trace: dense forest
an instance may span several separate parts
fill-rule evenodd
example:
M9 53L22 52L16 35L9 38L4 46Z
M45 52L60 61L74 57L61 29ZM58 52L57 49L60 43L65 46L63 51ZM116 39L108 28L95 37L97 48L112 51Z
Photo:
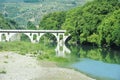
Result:
M120 1L118 0L95 0L90 2L89 2L84 5L73 9L68 11L62 12L56 12L50 13L44 16L39 25L40 27L40 29L63 29L67 30L67 32L71 34L71 40L72 42L76 42L76 44L88 44L100 46L109 47L114 47L112 46L120 47L120 12Z

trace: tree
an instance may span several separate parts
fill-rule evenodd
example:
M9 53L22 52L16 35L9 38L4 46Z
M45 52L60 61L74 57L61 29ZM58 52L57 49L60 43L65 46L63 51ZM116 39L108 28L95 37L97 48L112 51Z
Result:
M73 37L75 42L76 41L80 40L80 43L90 42L91 44L91 40L89 39L91 35L93 37L95 34L98 35L97 30L97 28L101 23L106 16L111 13L120 8L120 2L117 0L95 0L93 1L88 3L81 7L79 7L75 9L68 11L66 15L66 19L64 24L63 24L62 28L67 30L69 34L70 33L72 35L72 39ZM93 40L92 42L97 44L98 42L99 41ZM93 42L94 41L96 42Z
M98 32L100 36L100 40L101 44L105 44L109 46L115 45L120 46L120 9L118 10L117 10L110 14L103 20L101 24L98 28Z
M65 20L65 16L66 16L65 12L53 12L55 13L50 13L44 16L39 25L40 27L40 29L52 29L56 30L61 29L61 27Z
M67 32L70 33L72 38L71 39L73 42L76 42L77 44L80 44L81 43L81 44L84 44L85 43L86 44L86 43L97 44L97 45L103 45L103 44L113 45L114 44L119 46L119 43L120 41L119 41L119 37L116 36L119 35L119 27L116 26L119 26L119 22L117 23L117 21L120 21L118 20L119 18L116 19L116 20L114 20L114 17L118 17L113 15L113 17L110 16L109 15L111 15L115 11L120 9L120 2L118 0L95 0L87 3L88 3L83 6L81 6L73 9L66 12L55 12L55 13L51 13L44 16L41 22L40 22L40 26L41 28L40 29L64 29L67 30ZM112 27L113 25L112 23L115 23L114 25L115 25L113 28L116 27L114 30L110 28L110 27ZM110 26L106 28L106 27L104 27L104 24L105 24L105 26ZM113 32L109 31L109 29L113 30ZM108 16L111 17L111 19L108 18ZM110 21L112 20L113 22L109 22ZM117 40L114 39L117 38ZM114 21L116 21L116 23ZM107 22L109 22L109 24ZM104 30L102 30L103 28ZM108 30L107 32L106 30ZM120 16L120 15L117 15ZM106 29L109 28L109 29ZM106 33L105 32L106 31Z

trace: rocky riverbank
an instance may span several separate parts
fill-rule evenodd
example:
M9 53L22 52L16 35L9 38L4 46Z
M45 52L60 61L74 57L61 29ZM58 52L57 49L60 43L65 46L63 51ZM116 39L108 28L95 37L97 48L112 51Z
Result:
M23 55L17 54L13 52L0 52L0 80L95 80L81 73L71 69L61 68L57 66L53 63L49 62L38 62L35 57L31 57L27 55Z

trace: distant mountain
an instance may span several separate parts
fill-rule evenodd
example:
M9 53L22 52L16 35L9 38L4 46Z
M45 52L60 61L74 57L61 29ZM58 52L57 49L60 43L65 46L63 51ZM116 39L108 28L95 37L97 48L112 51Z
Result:
M45 1L43 0L24 0L24 2L29 3L33 3Z
M43 0L0 0L0 3L6 2L10 3L9 2L11 3L12 2L24 2L31 3L45 1Z
M26 27L28 22L31 21L34 25L38 25L38 24L42 18L43 16L44 15L52 12L61 11L65 11L75 7L78 6L85 4L87 0L0 0L0 3L3 3L1 4L0 5L0 13L1 13L7 18L8 18L12 19L18 23L20 27Z
M0 0L0 4L2 2L6 3L4 2L23 2L23 0Z

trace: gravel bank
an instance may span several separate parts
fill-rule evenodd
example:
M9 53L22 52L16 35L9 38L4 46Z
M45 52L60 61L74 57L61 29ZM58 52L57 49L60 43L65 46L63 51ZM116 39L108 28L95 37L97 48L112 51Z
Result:
M81 73L71 69L61 68L60 68L56 66L53 67L51 66L48 67L42 66L43 62L42 64L39 64L37 60L33 57L25 56L26 55L21 55L11 52L0 52L0 80L95 80ZM50 65L52 63L48 63ZM44 63L44 64L48 64L46 63Z

